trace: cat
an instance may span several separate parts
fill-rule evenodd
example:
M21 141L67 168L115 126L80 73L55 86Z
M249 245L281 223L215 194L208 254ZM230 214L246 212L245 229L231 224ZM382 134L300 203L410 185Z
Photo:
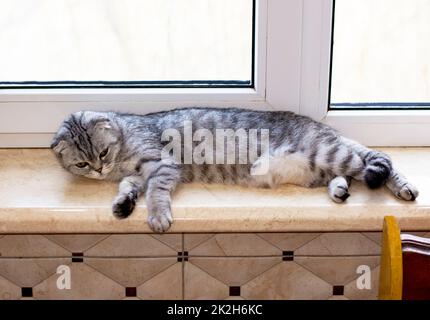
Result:
M167 232L173 221L171 207L171 195L179 183L194 182L236 184L257 187L274 187L280 184L293 184L310 188L327 186L329 197L337 203L345 202L349 196L349 187L352 179L363 181L371 190L386 185L397 198L412 202L418 197L418 190L394 168L388 155L368 148L342 136L332 128L309 118L289 112L267 111L255 111L233 108L226 109L212 108L184 108L169 111L140 115L111 112L80 111L69 116L61 125L53 139L51 147L62 166L73 174L95 179L119 181L119 192L113 202L112 210L115 217L122 219L131 214L140 195L145 193L149 226L155 232ZM266 130L268 134L268 145L264 152L261 141L248 141L245 148L257 147L260 151L259 157L248 163L238 162L238 155L233 155L236 162L227 164L196 163L186 164L180 162L171 152L163 152L169 141L164 141L163 134L169 130L176 129L179 135L182 154L190 147L185 146L185 125L187 121L192 123L192 134L202 129L215 135L218 129L241 130L249 135L252 130ZM253 175L265 160L269 162L268 171ZM227 156L228 150L214 150L214 156ZM195 140L192 147L197 146Z

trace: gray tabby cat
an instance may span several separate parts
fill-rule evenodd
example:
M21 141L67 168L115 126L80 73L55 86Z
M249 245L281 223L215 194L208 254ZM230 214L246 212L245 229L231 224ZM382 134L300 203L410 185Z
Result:
M263 187L271 187L286 183L309 187L328 186L328 194L336 203L344 202L350 195L348 190L352 179L363 181L372 189L386 185L398 198L409 201L415 200L419 191L403 176L393 168L390 158L384 153L372 150L339 135L334 129L305 117L288 112L251 111L233 108L229 109L191 108L141 115L85 111L75 113L63 122L52 143L52 147L62 166L69 171L78 175L96 179L120 181L118 194L113 203L113 214L118 218L125 218L131 214L140 195L144 192L149 215L148 222L152 230L159 232L168 230L173 221L171 210L171 194L179 183L198 181L209 183L224 183ZM176 128L183 136L184 121L192 121L194 131L204 128L215 134L216 129L243 129L247 132L252 129L269 129L269 149L256 162L245 164L180 164L172 157L162 157L161 151L166 144L161 138L163 132L167 129ZM262 159L270 159L269 171L262 175L251 175L251 170L258 166Z

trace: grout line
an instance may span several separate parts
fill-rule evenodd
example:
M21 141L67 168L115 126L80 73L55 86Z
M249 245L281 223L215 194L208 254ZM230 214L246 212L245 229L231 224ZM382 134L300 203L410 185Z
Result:
M185 300L185 260L186 259L182 258L181 262L182 284L182 300ZM185 244L184 242L185 238L185 234L183 233L182 232L181 237L182 253L182 257L185 257L184 256L185 248Z
M87 256L83 256L78 258L89 259L105 259L103 260L110 259L116 260L121 259L168 259L177 258L177 255L161 256ZM43 259L69 259L76 258L76 256L69 255L71 256L36 256L16 257L18 256L8 257L0 256L0 262L3 258L4 260L8 260L12 259L14 260Z
M192 259L199 258L199 259L206 258L216 259L235 258L275 258L279 257L280 258L285 257L281 254L279 255L246 255L242 256L236 255L225 256L215 255L194 255L192 256L188 255L188 259ZM83 259L111 259L115 260L120 259L168 259L177 258L177 255L159 256L85 256L84 254ZM357 254L335 255L298 255L294 254L294 257L307 258L337 258L360 257L380 257L380 254ZM77 258L73 256L30 256L22 257L14 256L8 257L0 256L0 260L17 260L40 259L66 259ZM182 256L184 256L184 250L182 250Z

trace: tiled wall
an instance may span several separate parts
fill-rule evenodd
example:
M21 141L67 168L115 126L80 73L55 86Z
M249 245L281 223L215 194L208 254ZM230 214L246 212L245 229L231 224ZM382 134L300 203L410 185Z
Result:
M127 235L0 235L0 299L377 299L380 244L380 233L273 233L251 234L178 234L156 235L143 234ZM371 288L362 290L357 288L356 280L360 275L357 271L358 266L368 266L371 271ZM60 290L56 284L62 275L57 273L57 268L62 265L69 267L71 288ZM430 237L430 233L421 233L418 235Z

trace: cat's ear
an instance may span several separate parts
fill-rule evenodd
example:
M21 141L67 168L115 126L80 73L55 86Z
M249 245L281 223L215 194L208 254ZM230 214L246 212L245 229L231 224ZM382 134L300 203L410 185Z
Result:
M51 148L57 155L61 155L62 152L68 147L68 143L66 141L66 137L67 133L66 129L62 128L61 128L54 137L51 143L50 149Z
M53 139L55 140L51 143L51 148L57 155L61 155L61 154L68 146L67 142L63 140L57 140Z
M118 131L119 130L118 127L115 122L107 118L103 117L99 118L92 120L92 125L95 131L108 131L112 133L114 133Z
M109 130L113 129L113 126L110 120L109 119L105 119L101 118L103 119L99 119L95 122L94 127L97 130Z

